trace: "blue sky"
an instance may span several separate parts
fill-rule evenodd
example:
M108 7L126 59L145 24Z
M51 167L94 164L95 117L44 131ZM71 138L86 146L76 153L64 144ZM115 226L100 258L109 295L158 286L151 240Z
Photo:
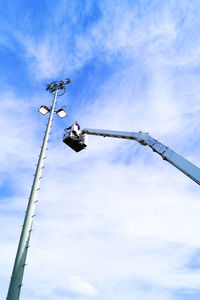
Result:
M198 185L167 163L149 149L133 142L90 136L88 149L76 154L62 142L63 129L78 119L82 128L97 128L130 131L145 131L199 166L200 74L199 70L200 60L200 3L194 0L160 1L112 1L9 1L0 4L0 58L1 74L0 86L1 100L0 121L1 129L0 184L0 222L1 226L0 295L2 299L6 297L10 276L35 169L47 118L37 112L41 104L50 105L53 97L45 91L45 84L70 77L72 82L67 88L67 93L57 101L57 109L65 104L69 116L62 120L55 116L39 198L24 278L21 299L78 300L99 299L104 300L156 299L161 300L200 299L200 269L199 256L200 206Z

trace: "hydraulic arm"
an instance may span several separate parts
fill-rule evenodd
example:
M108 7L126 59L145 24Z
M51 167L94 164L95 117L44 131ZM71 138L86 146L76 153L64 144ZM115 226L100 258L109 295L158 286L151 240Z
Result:
M89 129L87 128L82 130L82 134L94 135L106 137L110 137L126 139L130 139L134 140L138 142L142 145L144 146L148 145L152 150L162 156L163 159L167 161L189 177L198 184L200 185L200 169L189 161L184 158L183 157L153 138L147 133L140 132L136 133L132 132L114 131L110 130L92 129Z

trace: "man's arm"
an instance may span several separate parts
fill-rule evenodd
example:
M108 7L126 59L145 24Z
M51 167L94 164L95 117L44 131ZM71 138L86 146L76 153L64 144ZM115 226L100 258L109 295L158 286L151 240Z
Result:
M70 130L72 126L73 125L69 126L69 127L64 129L64 131Z

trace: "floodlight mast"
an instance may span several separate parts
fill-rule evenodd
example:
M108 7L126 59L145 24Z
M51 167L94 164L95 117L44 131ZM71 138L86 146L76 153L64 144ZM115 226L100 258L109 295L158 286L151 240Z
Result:
M44 166L45 155L47 148L51 126L53 118L53 114L56 112L55 107L57 96L61 96L65 93L66 89L65 84L69 84L71 82L69 78L64 81L55 81L51 83L46 86L46 90L55 96L51 107L49 110L50 114L47 125L41 149L31 190L28 204L26 212L19 242L15 260L9 287L7 296L6 300L18 300L20 296L24 271L26 264L27 251L28 251L30 239L32 228L33 219L35 215L35 208L37 201L38 203L37 197L38 191L40 188L40 181L42 173Z

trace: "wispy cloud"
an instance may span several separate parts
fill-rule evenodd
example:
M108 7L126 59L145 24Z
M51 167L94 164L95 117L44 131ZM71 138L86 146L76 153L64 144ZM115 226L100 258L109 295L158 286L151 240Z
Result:
M200 270L190 265L200 245L198 235L200 207L198 186L147 148L134 142L90 136L88 149L77 154L62 143L62 129L66 124L53 120L57 126L53 128L35 221L21 298L31 299L97 299L180 299L179 294L195 299L192 292L199 293ZM15 41L23 50L28 75L34 74L33 84L71 72L72 76L81 82L85 79L84 93L71 92L69 87L68 99L69 117L79 119L82 127L101 128L132 131L148 131L154 137L199 164L199 151L198 132L200 111L198 81L199 49L193 45L198 36L199 17L194 16L200 5L183 1L168 1L147 3L104 1L95 6L87 0L82 7L68 2L57 3L54 15L49 7L45 20L47 28L43 28L38 35L33 33L34 18L26 19L27 28L12 28ZM6 177L12 187L12 194L2 197L0 217L3 253L0 261L2 297L5 296L15 251L34 169L46 118L38 117L35 108L47 100L42 92L30 97L18 96L13 92L1 94L1 165L1 188ZM14 48L11 38L4 46ZM90 62L90 72L88 76L86 65ZM103 75L98 73L101 65ZM94 93L89 93L92 85ZM71 89L77 84L75 80Z

